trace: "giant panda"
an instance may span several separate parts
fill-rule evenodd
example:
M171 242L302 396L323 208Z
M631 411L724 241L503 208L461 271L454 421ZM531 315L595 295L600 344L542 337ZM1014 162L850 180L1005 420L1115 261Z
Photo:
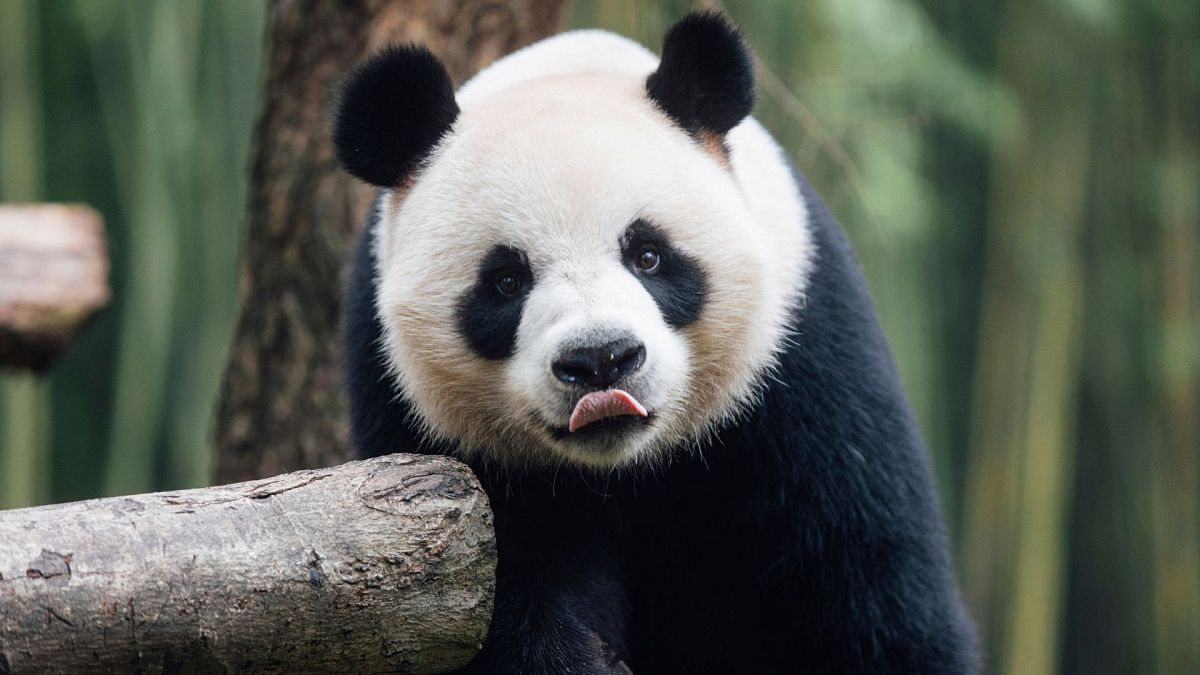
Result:
M661 60L635 42L601 31L568 32L497 60L455 92L444 66L423 47L397 45L370 58L347 77L334 110L334 147L345 170L380 189L354 258L346 297L344 348L353 441L363 456L411 450L460 457L478 474L494 510L499 562L494 613L486 642L464 673L965 673L977 670L975 638L955 585L925 451L848 242L820 198L751 113L754 103L753 60L738 31L723 15L697 12L676 23L664 37Z

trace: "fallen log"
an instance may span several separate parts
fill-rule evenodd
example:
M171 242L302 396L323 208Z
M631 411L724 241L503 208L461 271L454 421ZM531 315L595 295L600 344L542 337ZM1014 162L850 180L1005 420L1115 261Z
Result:
M101 218L93 209L76 205L30 205L0 206L0 365L43 370L49 367L84 322L108 302L110 295L108 280L109 267Z
M482 644L491 615L494 586L495 546L488 500L469 468L447 457L393 455L327 469L304 471L228 486L104 499L0 512L0 673L47 672L440 672L465 665Z

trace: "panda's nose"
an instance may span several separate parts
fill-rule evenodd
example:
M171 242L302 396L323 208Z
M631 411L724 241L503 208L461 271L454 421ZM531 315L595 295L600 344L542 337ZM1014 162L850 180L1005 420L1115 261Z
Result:
M565 351L553 362L552 369L558 380L570 384L579 384L598 389L606 389L611 387L623 378L637 371L645 362L646 352L644 345L633 339L625 339L607 343L599 346L578 348Z

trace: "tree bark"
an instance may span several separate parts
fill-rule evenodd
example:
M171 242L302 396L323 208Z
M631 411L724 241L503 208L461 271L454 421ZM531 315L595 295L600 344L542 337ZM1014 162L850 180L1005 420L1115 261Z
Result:
M249 479L306 467L330 466L349 457L349 446L337 345L343 262L368 209L372 191L339 170L330 142L329 107L340 78L363 56L391 42L420 41L441 56L457 83L505 53L558 30L566 0L336 0L274 0L268 4L268 55L263 110L256 132L246 253L244 258L242 310L223 383L216 421L217 482Z
M84 322L108 302L110 295L108 283L109 262L107 257L102 220L94 210L83 206L53 205L15 205L0 207L0 365L44 370L50 366Z
M97 500L0 512L0 672L440 672L465 665L482 644L490 618L494 588L495 544L487 498L468 468L445 457L395 455L229 486Z

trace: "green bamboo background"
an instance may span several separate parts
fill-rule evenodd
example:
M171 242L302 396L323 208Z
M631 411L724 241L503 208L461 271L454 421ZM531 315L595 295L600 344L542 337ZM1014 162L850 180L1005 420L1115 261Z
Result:
M991 673L1200 673L1200 3L1196 0L810 0L727 0L761 58L759 115L812 178L856 243L908 391L929 441L964 592L980 627ZM245 0L5 0L0 17L0 200L85 201L106 215L117 298L47 378L0 375L0 508L205 484L210 466L210 415L235 313L248 149L260 77L262 5ZM685 0L578 0L571 23L607 27L656 46L665 25L696 4Z

